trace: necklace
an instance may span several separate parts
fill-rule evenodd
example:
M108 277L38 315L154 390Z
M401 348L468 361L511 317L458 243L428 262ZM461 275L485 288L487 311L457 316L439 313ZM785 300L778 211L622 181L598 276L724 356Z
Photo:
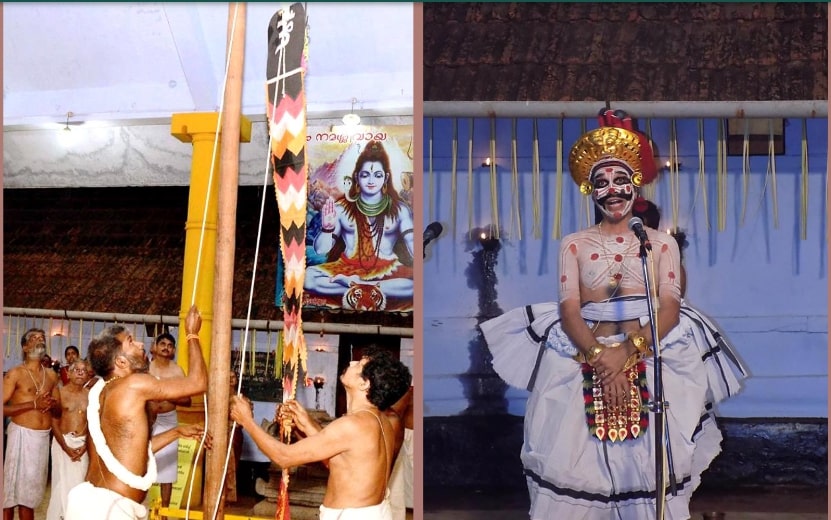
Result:
M105 380L104 383L104 387L112 382L122 378L122 376L114 376L108 380Z
M365 215L369 217L375 217L386 211L390 204L391 199L389 195L385 195L378 203L370 203L366 202L359 196L356 201L356 203L360 211Z
M602 231L602 220L598 225L597 229L600 237L600 244L605 261L608 267L608 271L610 275L609 280L609 287L616 291L620 284L623 274L623 263L626 257L630 252L632 244L631 241L627 245L625 239L619 235L614 239L617 244L625 244L623 252L613 254L607 250L605 237ZM613 273L613 267L614 261L618 263L619 267L616 273Z
M29 376L32 381L35 388L35 393L36 397L40 396L41 392L45 385L45 369L41 369L42 379L41 383L42 384L38 385L31 371L24 364L24 367L29 375Z

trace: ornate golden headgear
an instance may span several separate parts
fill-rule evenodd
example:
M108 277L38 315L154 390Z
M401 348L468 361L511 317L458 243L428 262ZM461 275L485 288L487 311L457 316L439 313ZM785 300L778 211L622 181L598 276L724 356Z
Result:
M569 166L573 180L579 185L582 193L588 195L593 191L591 176L601 163L610 162L623 162L631 172L632 183L638 187L648 184L656 178L657 170L651 144L647 136L635 129L632 119L624 110L601 109L598 115L599 128L586 133L575 143L570 152Z
M569 166L572 178L580 187L581 192L585 194L591 193L593 188L590 179L594 167L605 160L625 162L632 171L632 181L637 187L645 184L644 180L640 138L636 133L623 128L611 127L602 127L583 134L571 149L569 159Z

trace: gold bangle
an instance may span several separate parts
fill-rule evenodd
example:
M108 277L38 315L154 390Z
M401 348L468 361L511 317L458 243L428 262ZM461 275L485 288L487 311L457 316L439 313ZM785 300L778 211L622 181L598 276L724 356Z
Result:
M195 339L199 340L200 339L198 334L195 334L191 333L186 336L186 341L190 341L191 339Z
M641 335L636 332L631 332L627 334L627 338L631 341L636 350L640 354L645 354L649 349L645 336Z
M586 356L586 361L588 364L593 366L594 364L605 349L605 347L598 343L596 343L590 347Z
M637 352L631 355L627 359L623 368L623 371L628 370L637 364L641 359L641 353Z

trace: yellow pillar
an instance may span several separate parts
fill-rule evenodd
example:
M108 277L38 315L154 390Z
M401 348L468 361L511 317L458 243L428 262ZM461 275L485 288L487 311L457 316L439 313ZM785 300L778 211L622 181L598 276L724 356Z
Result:
M218 129L219 112L173 114L171 124L171 134L182 142L192 143L193 149L187 220L184 228L186 232L180 314L179 343L184 346L185 319L191 305L195 303L199 308L202 318L202 326L199 334L202 353L206 363L210 364L213 321L213 303L216 254L220 160L220 151ZM193 396L191 407L179 407L179 423L204 422L204 402L202 396ZM193 466L196 474L190 507L201 506L203 466L201 461ZM240 142L249 142L251 134L251 121L243 116L240 125ZM187 372L188 352L186 347L178 349L178 364Z
M220 157L219 139L217 134L219 113L213 112L172 114L171 134L182 142L191 143L193 150L187 220L185 227L186 233L180 317L180 336L184 335L186 314L194 302L199 308L202 318L200 341L206 363L210 360L213 315L213 302L216 248L216 237L218 210L217 204L219 185ZM251 134L251 121L242 116L240 131L240 142L249 142ZM187 349L181 347L178 351L178 364L187 371L188 360Z

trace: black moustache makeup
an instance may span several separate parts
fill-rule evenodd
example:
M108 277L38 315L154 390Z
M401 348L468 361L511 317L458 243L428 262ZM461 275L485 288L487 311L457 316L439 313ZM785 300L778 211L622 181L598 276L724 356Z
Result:
M634 194L619 193L621 194L611 194L596 200L599 205L605 206L606 202L611 198L617 198L622 199L628 201L633 200Z

